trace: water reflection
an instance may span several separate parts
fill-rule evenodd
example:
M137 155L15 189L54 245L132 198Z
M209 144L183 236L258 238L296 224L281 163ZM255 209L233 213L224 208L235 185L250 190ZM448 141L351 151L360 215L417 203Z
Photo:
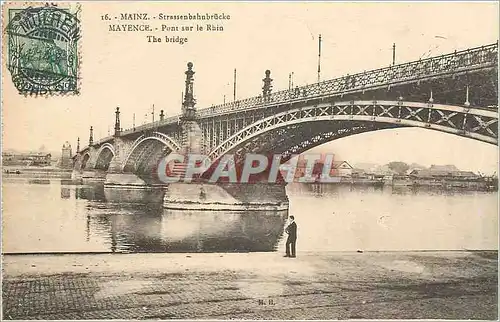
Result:
M23 179L6 178L3 183L3 252L72 252L76 251L135 252L234 252L283 250L283 228L288 212L216 212L167 210L162 207L161 190L108 191L101 183L78 185L72 182L53 179L42 184ZM498 232L496 193L412 189L404 187L383 187L324 184L290 184L287 189L290 200L290 214L294 215L298 224L298 251L311 251L451 249L496 249Z
M282 234L287 212L230 212L184 211L163 209L161 191L157 189L153 190L116 190L104 188L102 184L95 184L76 187L76 193L77 199L85 199L91 202L87 207L87 241L93 233L105 236L107 246L111 252L231 252L272 251L277 247L277 243ZM69 188L61 186L62 191Z
M466 195L475 195L484 193L484 192L462 189L458 187L452 187L444 189L440 187L426 186L398 186L384 185L354 184L331 184L323 183L301 184L295 183L287 186L287 191L295 194L319 197L323 197L331 195L337 195L349 192L355 192L355 194L364 193L375 193L380 195L384 194L407 195L435 195L439 196ZM494 194L494 192L490 192L489 194Z
M137 208L137 214L117 214L96 217L96 224L108 231L110 238L109 242L111 251L124 252L235 252L258 251L271 251L275 249L278 241L283 232L283 228L286 217L286 212L277 213L263 212L254 213L246 212L235 213L221 212L182 211L158 209L143 213Z
M76 193L76 199L83 199L91 201L105 201L104 188L105 187L101 184L89 184L81 186L77 186L75 187ZM61 185L62 190L65 186ZM68 189L70 189L69 187L65 187Z
M101 185L99 189L102 190L104 197L108 202L115 203L128 203L155 204L163 202L164 190L161 188L139 189L119 188L106 188Z

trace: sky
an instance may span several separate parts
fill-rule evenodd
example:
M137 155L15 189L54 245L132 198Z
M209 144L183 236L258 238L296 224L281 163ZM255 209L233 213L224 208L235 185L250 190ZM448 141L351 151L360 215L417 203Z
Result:
M275 90L288 88L289 74L293 72L296 86L314 82L317 76L318 34L322 35L321 79L329 79L366 70L388 66L392 61L392 44L396 43L396 64L492 43L498 41L498 3L276 3L190 3L86 2L81 4L82 35L80 47L81 94L77 95L42 97L25 97L17 94L4 63L2 67L2 145L4 149L35 150L44 145L48 151L59 151L66 140L74 147L79 136L83 147L88 143L89 127L94 126L94 140L104 137L114 128L114 109L120 106L123 129L132 127L134 116L136 126L150 120L153 103L157 119L161 108L169 116L179 114L187 61L193 62L195 74L194 89L198 108L209 106L233 99L233 71L237 68L237 99L260 94L265 70L270 68ZM368 162L383 163L396 160L425 164L455 164L460 168L491 173L496 170L498 162L498 147L469 139L424 129L397 129L360 134L323 145L318 150L334 153L351 162ZM160 14L209 13L228 13L232 19L219 23L225 30L221 32L168 33L188 37L187 44L147 43L146 32L112 32L101 16L107 13L112 17L124 13L147 13L152 17ZM155 21L149 22L154 26L184 24ZM162 37L167 33L151 32Z

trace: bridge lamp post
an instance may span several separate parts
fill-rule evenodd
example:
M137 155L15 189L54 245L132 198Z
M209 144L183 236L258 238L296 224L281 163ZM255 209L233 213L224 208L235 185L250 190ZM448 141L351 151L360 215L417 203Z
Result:
M396 65L395 64L396 52L396 47L395 43L393 43L392 50L392 66Z
M273 79L270 78L271 71L270 70L266 70L265 73L265 77L263 80L264 86L262 87L264 100L265 99L266 99L270 96L272 88L273 87L272 84Z
M236 71L236 67L234 70L234 74L233 89L233 101L236 101L236 78L237 74Z
M115 125L114 129L115 133L114 134L115 136L119 136L121 133L120 116L120 114L119 107L117 107L115 113Z
M185 120L194 120L196 117L196 109L195 107L196 101L194 97L194 85L193 83L194 79L193 77L195 73L193 70L193 63L189 61L187 65L188 69L185 73L186 76L184 100L182 106L182 118Z
M93 144L93 126L90 126L90 130L89 141L89 146L92 146Z
M233 88L233 96L234 102L236 99L236 69L234 69L234 74L233 85L232 90ZM229 91L228 87L232 85L230 84L232 83L228 82L224 85L224 90L222 91L226 93ZM226 102L226 98L227 94L223 94L223 104L227 103Z
M321 39L321 34L319 34L318 51L318 62L317 79L318 84L320 81L321 63L321 43L322 37Z

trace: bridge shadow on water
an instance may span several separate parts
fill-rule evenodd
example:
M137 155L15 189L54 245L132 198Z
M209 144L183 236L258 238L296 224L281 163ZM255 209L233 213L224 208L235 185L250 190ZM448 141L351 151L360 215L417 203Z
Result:
M130 190L110 191L101 184L95 184L75 187L75 198L86 200L86 224L87 234L89 239L96 235L104 236L108 250L112 252L263 252L276 250L279 241L283 234L287 212L256 211L189 211L164 209L162 204L163 200L163 193L162 189L140 190Z
M348 192L382 194L397 195L417 195L421 194L433 196L454 196L473 195L492 192L485 190L479 190L465 189L457 187L425 186L393 186L389 184L384 185L366 184L354 184L346 183L334 184L322 183L300 184L294 184L287 185L287 191L294 194L314 196L319 198L327 196L341 195Z
M283 251L284 223L289 214L295 216L299 227L299 251L413 250L496 249L498 234L497 193L485 191L468 191L461 189L432 189L401 187L340 184L289 184L286 188L290 203L290 212L263 211L243 212L221 211L184 211L163 209L162 191L133 189L111 193L100 183L83 185L51 179L47 183L31 182L26 178L12 178L3 181L3 252L11 253L119 252L230 252ZM420 238L424 234L429 238Z

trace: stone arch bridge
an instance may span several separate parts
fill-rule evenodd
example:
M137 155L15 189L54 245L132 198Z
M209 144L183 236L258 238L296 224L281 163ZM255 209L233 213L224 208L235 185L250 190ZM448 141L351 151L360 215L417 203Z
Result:
M133 174L145 178L152 173L162 157L172 152L205 154L214 162L228 153L241 157L248 153L279 153L283 155L283 163L292 156L329 141L364 132L405 127L415 127L447 133L496 145L498 141L498 43L346 76L309 85L271 93L270 72L266 71L262 95L206 108L196 109L193 86L193 65L189 62L186 74L186 85L182 113L177 116L165 118L162 112L158 121L126 130L121 129L120 112L117 107L114 135L94 141L91 127L89 145L80 150L74 158L74 174L91 173Z

